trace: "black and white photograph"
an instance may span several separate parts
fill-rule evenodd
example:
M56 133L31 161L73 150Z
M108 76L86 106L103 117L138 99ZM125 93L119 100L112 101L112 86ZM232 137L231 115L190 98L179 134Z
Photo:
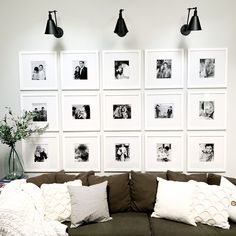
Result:
M207 58L203 59L200 59L200 67L199 74L200 78L214 78L215 76L215 58Z
M115 160L117 161L126 162L124 161L129 161L130 159L130 144L126 143L121 143L123 144L115 144Z
M214 160L214 143L200 143L199 146L199 158L200 162L213 162Z
M199 117L202 119L209 120L213 120L214 118L214 109L215 111L214 107L214 101L199 101Z
M171 103L162 103L160 104L155 104L154 110L155 114L155 117L156 119L160 118L165 119L173 118L173 104Z
M77 61L79 60L73 60L73 79L76 80L87 80L88 78L88 74L87 61L81 60Z
M90 119L90 105L79 104L77 105L72 105L72 117L75 119Z
M145 171L164 171L168 170L183 171L184 148L184 136L182 132L156 132L150 131L152 132L145 132Z
M74 148L75 152L75 162L88 162L89 160L89 149L88 144L75 144Z
M190 172L224 172L226 167L227 147L227 139L225 131L189 131L187 141L188 142L187 151L187 170Z
M47 158L48 160L48 145L46 144L39 144L35 146L34 157L34 162L44 162Z
M34 103L32 104L33 110L32 109L33 113L33 121L36 122L47 122L47 104L45 103Z
M32 80L46 80L46 65L45 61L31 61L31 66L32 76Z
M159 79L170 79L172 74L172 61L171 59L167 59L163 60L164 59L159 60L159 58L156 62L156 78Z
M228 52L227 48L209 48L195 49L191 48L193 49L188 49L188 88L227 88L227 63L228 61L227 56Z
M171 151L171 143L158 143L156 144L157 152L157 161L160 162L170 162L172 160Z
M129 65L129 61L127 60L122 60L117 61L114 61L114 65L115 73L114 71L115 77L115 79L129 79L130 77Z
M113 105L113 118L116 119L131 119L131 104L117 104Z

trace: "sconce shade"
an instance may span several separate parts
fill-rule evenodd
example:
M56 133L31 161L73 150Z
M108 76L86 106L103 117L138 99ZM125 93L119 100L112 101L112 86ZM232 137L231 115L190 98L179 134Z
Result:
M192 31L197 31L202 30L199 18L197 15L197 7L193 7L195 8L188 8L188 12L187 23L182 26L180 30L181 34L185 36L189 35L191 32ZM190 11L193 10L194 10L194 14L191 18L190 23L189 20Z
M53 11L49 11L48 19L45 31L45 34L53 34L56 38L60 38L62 37L64 33L62 28L58 27L57 24L56 12L55 10ZM53 21L51 13L53 12L54 14L56 23Z
M119 16L119 17L116 24L114 32L114 34L115 32L118 36L123 37L128 33L128 29L127 28L124 20L122 16L122 13L123 9L120 9Z
M49 18L47 22L45 33L46 34L53 34L53 35L57 33L58 33L56 24L55 23L53 19L52 18L51 13L49 13Z
M197 9L196 11L195 9L194 14L191 19L188 26L188 30L193 31L195 31L202 30L199 18L197 15Z

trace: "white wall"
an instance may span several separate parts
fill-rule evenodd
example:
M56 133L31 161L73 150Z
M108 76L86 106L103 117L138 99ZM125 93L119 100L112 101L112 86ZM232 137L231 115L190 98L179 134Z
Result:
M18 113L20 112L19 89L18 51L73 50L137 49L141 49L190 48L207 48L228 47L228 53L228 121L227 133L228 139L227 170L225 175L236 177L236 157L234 145L236 130L236 109L234 109L234 102L236 98L236 29L235 25L236 19L235 9L236 1L232 0L217 1L213 0L174 0L167 1L159 0L78 0L22 0L18 1L12 0L0 0L0 118L5 113L4 107L9 106ZM186 22L187 8L197 6L203 30L199 32L193 32L187 37L182 36L179 31L180 27ZM48 10L58 10L58 23L64 30L65 34L62 39L57 39L50 35L44 35ZM120 7L125 9L123 15L130 31L125 38L119 38L113 32ZM5 168L9 150L5 145L0 145L0 177L6 174Z

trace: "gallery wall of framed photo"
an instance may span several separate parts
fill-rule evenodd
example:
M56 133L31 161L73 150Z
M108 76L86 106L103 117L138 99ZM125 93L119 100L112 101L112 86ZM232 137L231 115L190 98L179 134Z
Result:
M41 136L34 136L22 142L22 154L26 172L39 172L56 171L62 169L68 172L78 172L92 170L99 172L121 172L133 170L140 171L164 171L168 170L194 172L222 172L226 170L227 95L227 48L205 48L203 49L159 49L137 50L71 51L19 52L19 66L21 110L33 111L35 115L33 122L40 127L49 125L47 131Z

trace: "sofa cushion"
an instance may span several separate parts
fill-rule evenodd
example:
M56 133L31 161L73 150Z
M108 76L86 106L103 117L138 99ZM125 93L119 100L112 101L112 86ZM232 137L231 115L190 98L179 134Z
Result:
M154 211L150 217L163 218L173 220L196 226L194 218L193 209L193 198L195 194L195 190L196 188L194 184L190 182L169 181L161 178L157 177L157 181L159 182L158 189L156 196L156 201Z
M212 185L208 185L207 183L192 181L187 182L193 184L196 188L196 192L193 199L193 209L195 222L200 223L207 224L212 226L216 226L225 229L229 229L230 226L228 221L229 215L228 211L230 202L230 191L226 188L220 186Z
M221 177L221 175L213 174L214 173L209 173L208 176L207 183L211 185L220 185ZM224 175L225 178L229 180L229 181L235 185L236 185L236 178L226 177Z
M89 185L88 182L88 178L90 175L94 175L95 172L93 171L89 171L87 172L81 173L77 175L74 175L62 173L56 175L56 183L64 183L66 182L75 180L80 179L82 181L82 185L84 186L88 186Z
M56 175L59 174L64 174L64 170L62 170L58 172L46 173L48 174L43 174L33 177L27 179L26 182L28 183L32 183L38 186L39 187L41 187L42 184L49 184L56 183Z
M166 172L146 173L137 172L131 171L130 189L131 191L131 207L133 211L140 212L152 212L154 208L154 205L156 200L156 196L158 184L156 178L159 177L166 179Z
M224 177L222 177L221 180L220 186L224 188L227 188L229 190L230 194L230 202L228 211L229 213L229 218L236 223L236 186L233 184L228 180Z
M113 220L103 223L97 223L93 224L83 225L77 228L69 228L68 230L69 236L125 236L151 236L151 233L149 224L149 220L148 216L144 213L126 212L122 212L124 213L116 213L111 215L112 219ZM65 223L69 226L70 224L69 222Z
M42 184L41 186L41 190L44 203L45 211L45 218L49 220L56 220L62 222L66 220L70 220L71 212L71 204L70 195L67 186L69 185L78 186L82 186L82 181L80 180L74 180L76 181L72 181L62 184L55 183L51 184Z
M207 183L207 175L206 173L194 174L189 174L189 175L178 172L176 172L168 170L167 173L167 178L168 180L177 181L186 182L190 180L194 180L199 182L203 182Z
M165 219L151 218L150 221L150 227L152 230L152 236L173 236L171 235L178 236L220 236L218 235L227 236L235 236L236 234L236 224L231 224L230 230L227 230L202 224L201 223L197 223L197 227L193 227L193 226Z
M72 186L68 185L69 192L71 201L71 220L72 224L71 227L75 227L79 226L84 223L95 222L105 222L111 220L109 213L107 198L107 181L91 186Z
M109 209L111 213L122 212L130 210L130 196L129 179L129 175L130 174L127 173L123 174L114 175L106 176L100 176L90 175L88 179L89 185L92 185L100 183L106 181L108 181L108 189L107 187L108 199Z

